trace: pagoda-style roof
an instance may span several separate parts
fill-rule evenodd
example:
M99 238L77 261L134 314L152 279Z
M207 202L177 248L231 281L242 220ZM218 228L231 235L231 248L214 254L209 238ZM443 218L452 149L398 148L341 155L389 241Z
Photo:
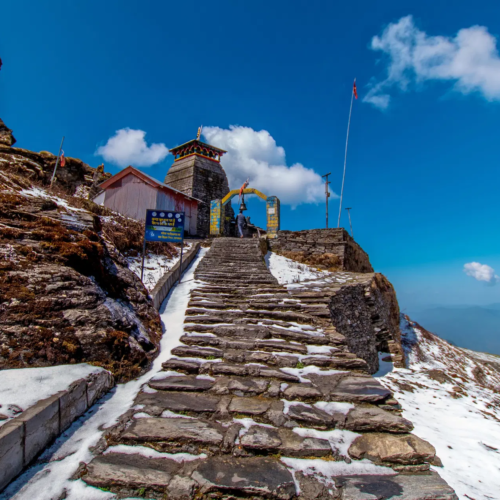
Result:
M170 149L170 151L174 156L176 161L187 156L196 155L204 157L214 161L220 161L220 157L228 151L220 149L196 139L194 139L183 144Z

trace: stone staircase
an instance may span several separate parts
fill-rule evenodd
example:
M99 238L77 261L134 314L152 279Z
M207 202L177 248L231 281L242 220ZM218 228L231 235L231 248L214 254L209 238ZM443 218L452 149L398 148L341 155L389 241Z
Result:
M410 433L414 426L400 415L400 407L389 391L368 374L366 362L349 351L344 338L333 328L325 296L315 291L289 293L267 270L258 239L216 239L197 268L195 277L203 283L191 293L181 345L172 350L173 357L163 364L164 372L150 381L137 396L134 407L107 436L107 449L81 470L81 478L90 485L109 489L121 496L176 499L209 498L343 499L347 500L398 499L456 499L454 492L429 466L440 465L433 446Z

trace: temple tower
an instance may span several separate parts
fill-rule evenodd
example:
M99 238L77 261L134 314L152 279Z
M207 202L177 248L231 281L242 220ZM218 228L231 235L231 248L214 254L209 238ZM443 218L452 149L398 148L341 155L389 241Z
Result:
M210 202L215 199L222 199L229 191L228 181L224 170L219 160L226 151L207 144L197 138L170 150L175 159L165 178L164 183L186 194L202 201L198 209L197 235L203 237L209 236L210 218ZM229 206L227 216L232 217L232 210Z

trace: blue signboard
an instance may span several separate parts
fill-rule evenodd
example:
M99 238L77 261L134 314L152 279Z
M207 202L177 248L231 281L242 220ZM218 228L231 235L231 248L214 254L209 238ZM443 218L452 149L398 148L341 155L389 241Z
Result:
M147 210L146 216L145 239L147 241L175 242L182 243L184 234L184 212L176 212L164 210Z

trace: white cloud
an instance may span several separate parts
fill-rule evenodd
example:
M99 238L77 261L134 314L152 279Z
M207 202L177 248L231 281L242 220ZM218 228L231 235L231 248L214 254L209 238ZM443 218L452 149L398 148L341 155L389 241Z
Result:
M228 177L231 189L239 188L247 178L251 179L249 187L254 187L269 196L273 195L278 197L283 204L292 205L293 208L302 203L316 203L324 200L325 195L323 179L314 170L305 167L299 162L287 167L285 157L285 150L279 146L267 130L256 131L249 127L237 126L230 126L228 130L217 127L203 127L203 134L209 143L228 151L222 158L222 163ZM333 192L331 197L339 197Z
M477 280L486 282L490 284L496 284L500 279L495 273L493 268L485 264L481 264L477 262L473 262L464 264L464 271L467 275L472 277Z
M455 37L439 36L430 36L416 27L412 16L405 16L395 23L389 24L380 36L373 37L371 44L372 50L383 52L388 57L387 76L385 80L373 83L364 100L382 109L388 108L390 99L389 90L394 87L406 92L416 84L430 80L439 80L455 82L454 89L464 94L478 91L487 101L500 100L500 59L496 44L496 38L488 32L487 27L475 26L459 30Z
M110 137L105 145L98 148L95 154L101 156L107 161L121 167L125 167L129 165L140 167L147 167L155 164L161 161L170 153L164 143L147 145L145 138L146 132L141 130L136 130L128 128L117 130L114 136Z

